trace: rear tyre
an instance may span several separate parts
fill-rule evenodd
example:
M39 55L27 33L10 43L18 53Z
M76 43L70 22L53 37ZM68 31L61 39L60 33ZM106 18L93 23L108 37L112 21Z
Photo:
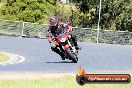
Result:
M71 52L70 48L67 48L66 50L70 60L71 60L75 63L77 63L77 58L76 60L77 57Z

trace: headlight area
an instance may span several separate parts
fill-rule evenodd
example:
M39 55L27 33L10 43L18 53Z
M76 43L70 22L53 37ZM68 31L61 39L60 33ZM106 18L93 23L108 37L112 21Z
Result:
M59 41L64 42L66 41L66 38L60 38L62 39Z

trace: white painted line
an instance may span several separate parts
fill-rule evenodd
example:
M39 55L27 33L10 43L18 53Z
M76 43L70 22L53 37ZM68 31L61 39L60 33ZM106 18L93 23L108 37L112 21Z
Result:
M10 64L23 63L21 62L25 61L25 57L13 54L8 54L10 53L1 52L4 53L10 56L10 59L9 60L4 62L0 62L0 65L6 65Z

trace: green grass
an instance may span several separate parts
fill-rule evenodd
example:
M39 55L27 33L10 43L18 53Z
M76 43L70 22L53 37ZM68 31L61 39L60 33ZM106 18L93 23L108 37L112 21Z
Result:
M0 88L132 88L132 83L126 84L86 84L83 86L78 85L76 81L75 77L69 76L64 76L66 77L52 78L54 79L50 78L46 78L34 79L0 79Z
M0 62L4 62L10 59L9 55L5 53L0 52Z

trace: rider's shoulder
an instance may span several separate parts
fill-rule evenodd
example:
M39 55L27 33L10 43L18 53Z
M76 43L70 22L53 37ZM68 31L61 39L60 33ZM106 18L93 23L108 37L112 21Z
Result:
M64 23L62 22L58 22L58 25L64 25Z

